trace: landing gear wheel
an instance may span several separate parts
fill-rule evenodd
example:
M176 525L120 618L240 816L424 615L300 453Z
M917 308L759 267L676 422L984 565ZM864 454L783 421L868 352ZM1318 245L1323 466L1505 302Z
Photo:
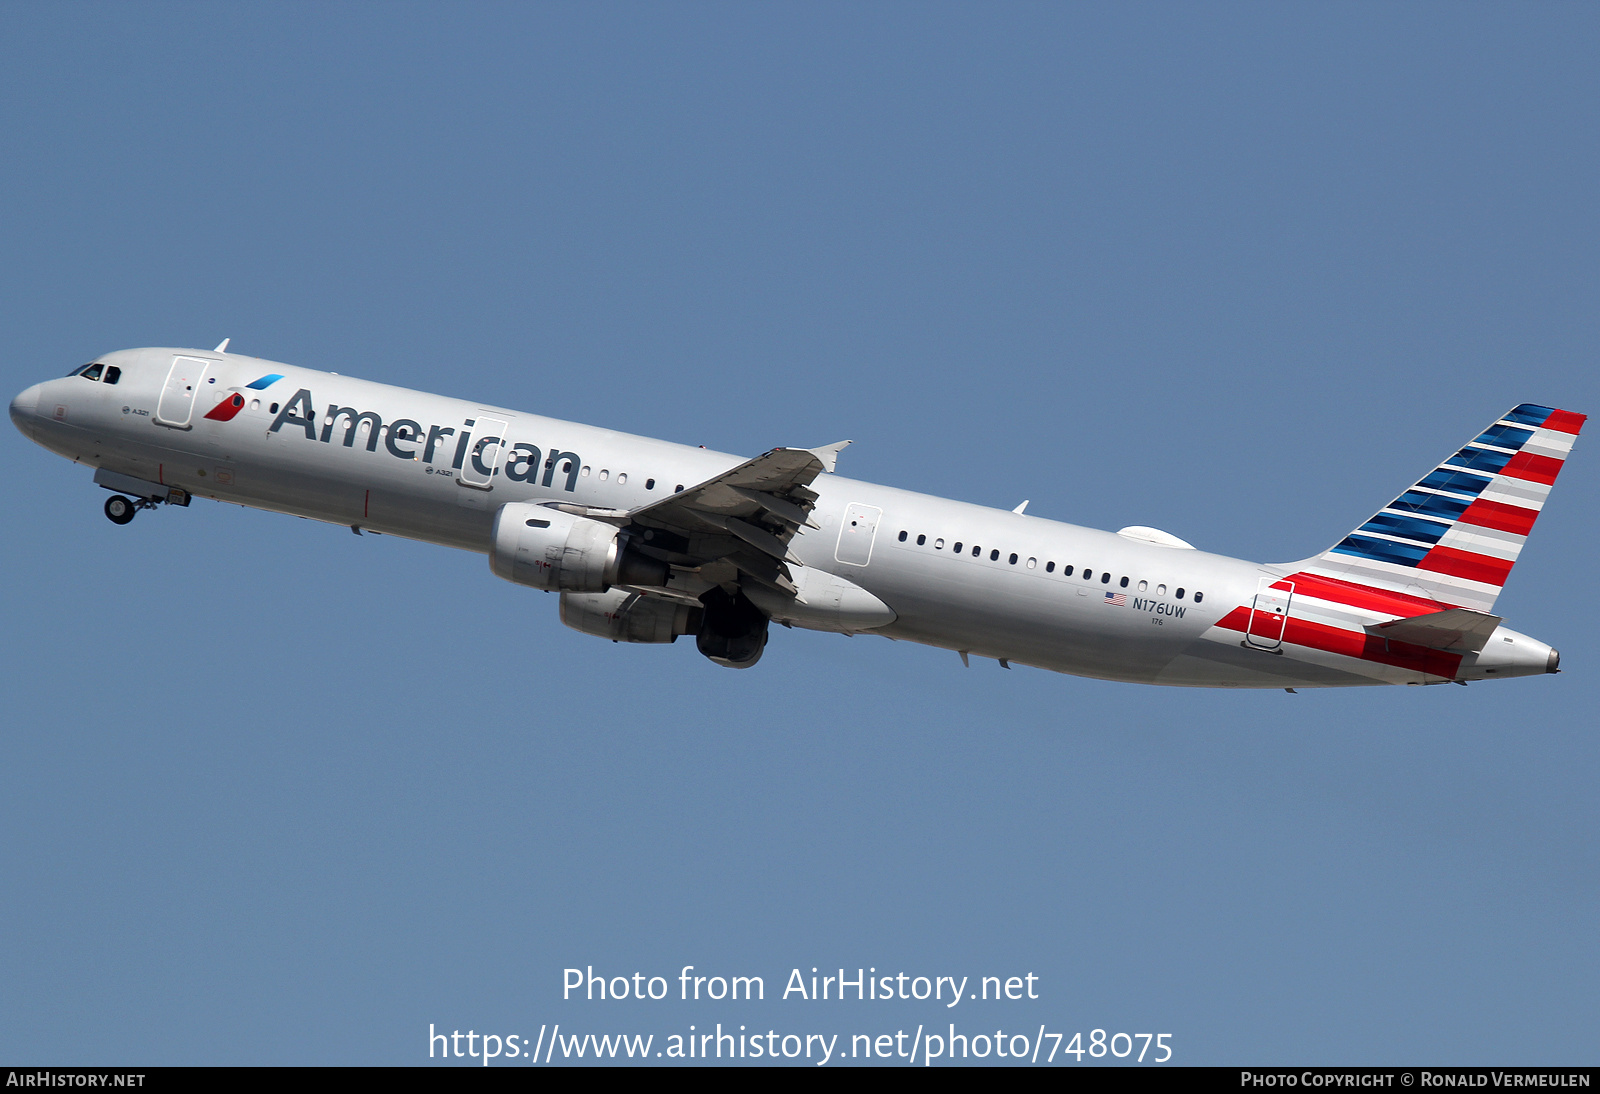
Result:
M133 520L137 510L135 503L131 499L118 495L114 495L105 502L104 510L107 517L114 523L120 525L125 525Z

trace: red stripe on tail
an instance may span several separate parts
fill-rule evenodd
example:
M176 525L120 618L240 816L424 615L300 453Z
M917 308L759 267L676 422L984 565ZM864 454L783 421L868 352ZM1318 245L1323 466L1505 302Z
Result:
M1533 454L1524 451L1516 454L1503 469L1500 473L1508 476L1552 486L1562 467L1563 460Z
M1462 659L1461 655L1388 639L1361 631L1349 630L1297 618L1290 613L1282 640L1286 643L1362 660L1411 670L1446 679L1454 679ZM1242 606L1232 611L1215 625L1243 634L1250 617L1250 609Z
M1575 435L1579 433L1586 419L1586 415L1562 410L1555 410L1543 424L1544 428Z
M1537 510L1481 499L1474 501L1458 518L1461 523L1479 526L1525 536L1529 533L1539 514Z
M1513 565L1512 561L1443 546L1436 546L1417 564L1418 568L1497 586L1501 586Z
M1286 580L1294 582L1296 596L1307 596L1334 603L1398 617L1407 617L1439 611L1452 606L1435 600L1373 587L1345 580L1298 572Z

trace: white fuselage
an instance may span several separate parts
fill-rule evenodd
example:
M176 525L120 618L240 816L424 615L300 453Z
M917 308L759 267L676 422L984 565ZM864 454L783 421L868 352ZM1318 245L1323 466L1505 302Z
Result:
M636 509L741 464L742 457L222 352L143 348L98 358L121 372L115 385L72 376L34 386L12 403L12 419L37 443L75 461L209 498L487 553L495 512L504 503L554 500L616 510ZM1286 644L1264 650L1215 625L1294 567L1259 564L825 474L815 479L814 527L793 538L792 551L804 566L843 577L892 609L895 619L873 633L1057 671L1124 681L1196 686L1279 687L1441 682L1445 677L1406 667ZM473 431L538 450L539 463L474 465ZM1518 660L1499 667L1499 676L1542 672L1549 647L1517 635ZM173 392L173 360L193 360L199 382L186 407ZM872 521L876 529L842 552L840 532L847 515ZM206 416L229 392L244 400L229 421ZM1477 679L1470 657L1452 676ZM269 376L281 377L260 389L247 386Z

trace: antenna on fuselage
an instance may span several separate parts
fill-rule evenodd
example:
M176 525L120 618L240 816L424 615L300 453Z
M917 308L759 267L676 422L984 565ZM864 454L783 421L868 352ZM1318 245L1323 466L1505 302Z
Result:
M225 351L231 340L231 336L223 339L215 348L213 352L221 353Z

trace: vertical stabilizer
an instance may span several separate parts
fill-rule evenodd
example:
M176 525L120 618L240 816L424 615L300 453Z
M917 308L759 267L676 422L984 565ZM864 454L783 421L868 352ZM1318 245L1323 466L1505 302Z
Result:
M1304 572L1425 597L1443 605L1490 611L1587 416L1530 404L1517 406L1332 548L1301 565Z

